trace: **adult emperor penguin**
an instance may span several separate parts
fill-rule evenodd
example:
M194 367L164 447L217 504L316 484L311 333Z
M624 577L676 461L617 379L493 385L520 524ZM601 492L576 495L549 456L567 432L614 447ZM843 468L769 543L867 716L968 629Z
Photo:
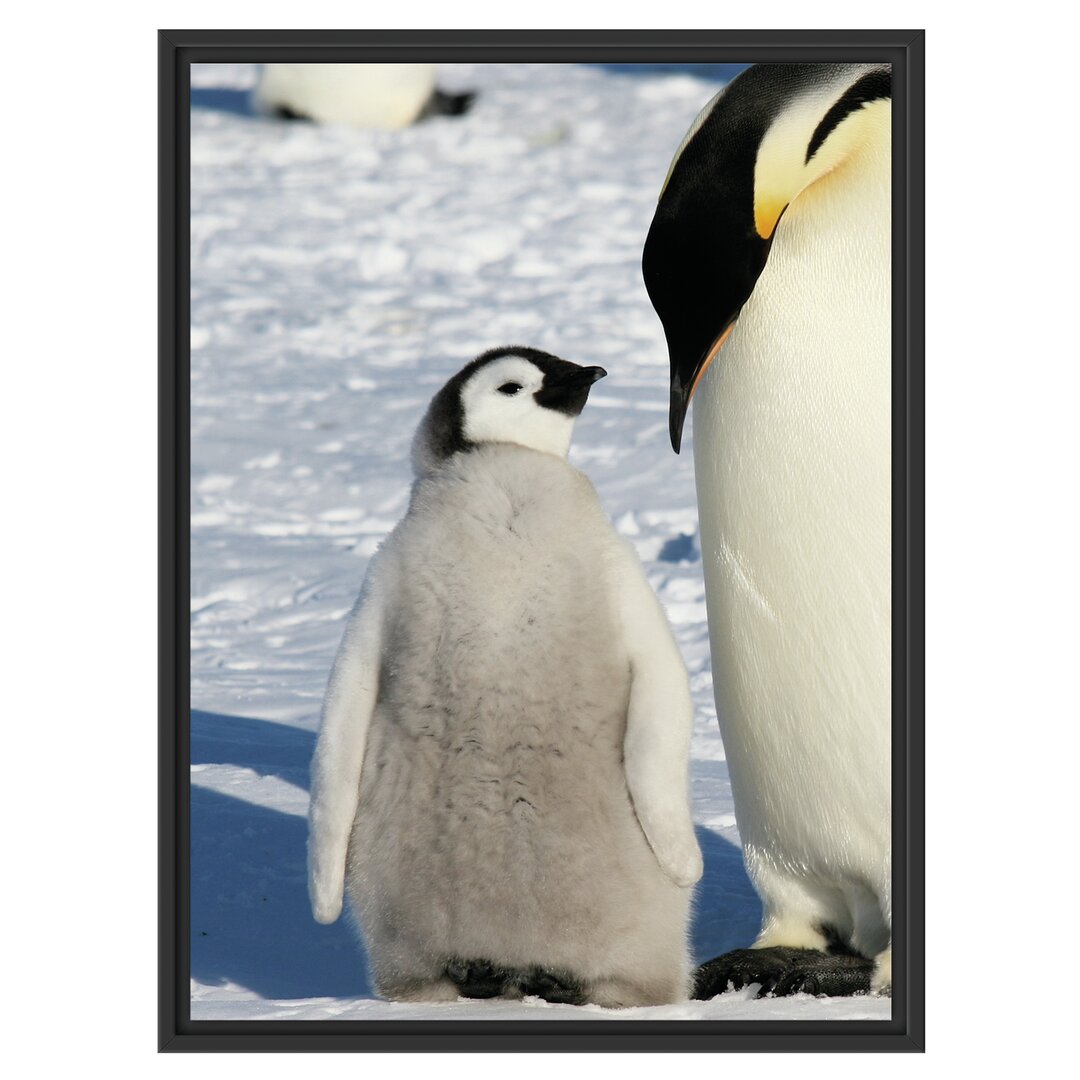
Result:
M313 761L309 843L310 894L316 920L330 923L339 916L345 891L365 941L377 992L398 1001L536 995L552 1001L623 1007L685 1000L690 980L687 933L691 891L703 868L689 812L688 763L692 713L687 674L668 624L634 554L609 525L590 482L566 461L574 423L603 368L578 366L532 348L490 350L465 367L436 395L416 435L412 454L416 478L408 512L373 559L333 667Z
M677 453L691 395L695 400L694 454L715 695L747 868L763 903L763 924L753 949L728 954L698 969L696 993L702 997L754 982L781 994L804 989L837 994L891 987L890 756L890 182L891 74L889 66L858 64L753 66L739 76L701 111L674 157L645 245L642 268L647 291L665 329L671 364L670 434Z
M267 64L262 66L254 95L255 106L261 112L365 129L400 129L430 115L459 115L467 111L475 95L471 93L449 94L436 88L437 65L432 64Z

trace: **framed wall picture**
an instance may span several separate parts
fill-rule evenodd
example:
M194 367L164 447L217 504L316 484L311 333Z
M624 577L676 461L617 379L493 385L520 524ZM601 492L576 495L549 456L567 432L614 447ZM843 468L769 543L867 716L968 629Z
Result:
M920 1050L923 1044L923 36L921 31L166 31L160 31L161 888L160 1047L181 1050Z

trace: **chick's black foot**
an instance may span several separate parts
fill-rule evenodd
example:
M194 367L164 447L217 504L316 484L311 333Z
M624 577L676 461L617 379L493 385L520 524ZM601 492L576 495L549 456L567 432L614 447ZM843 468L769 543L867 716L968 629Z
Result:
M554 973L540 968L534 968L522 974L519 985L525 995L540 997L548 1002L580 1005L586 1002L586 994L584 988L572 976Z
M488 960L465 960L454 958L446 964L446 974L455 983L462 997L477 998L492 998L502 996L536 996L553 1003L580 1005L585 1003L587 997L584 986L573 976L562 972L553 972L539 966L521 970L500 967Z
M514 979L513 973L497 967L487 960L467 960L454 959L447 964L446 974L457 986L462 996L473 998L491 998L501 996L507 987Z
M731 989L737 990L753 984L759 984L758 996L787 996L798 992L821 996L847 996L869 992L874 969L873 961L852 952L832 955L816 950L778 946L769 948L734 950L701 965L694 973L693 999L706 1000Z

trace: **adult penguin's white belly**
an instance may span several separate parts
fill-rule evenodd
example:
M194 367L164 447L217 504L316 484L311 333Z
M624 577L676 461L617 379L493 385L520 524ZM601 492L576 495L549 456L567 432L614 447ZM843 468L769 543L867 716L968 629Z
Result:
M871 146L858 164L858 185L849 186L841 174L804 192L780 221L766 266L723 351L707 371L694 398L694 453L716 700L748 864L762 892L799 891L794 908L822 907L817 920L851 930L854 947L873 955L887 945L890 902L890 333L889 160ZM763 943L798 944L799 936L779 902L772 926L763 926Z

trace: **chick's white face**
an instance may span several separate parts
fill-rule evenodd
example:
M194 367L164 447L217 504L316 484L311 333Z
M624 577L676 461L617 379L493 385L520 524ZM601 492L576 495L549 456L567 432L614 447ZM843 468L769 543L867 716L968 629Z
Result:
M534 395L543 387L544 373L529 361L517 356L506 356L480 368L464 386L461 397L464 416L464 435L471 443L510 442L563 457L568 453L575 417L539 404Z

